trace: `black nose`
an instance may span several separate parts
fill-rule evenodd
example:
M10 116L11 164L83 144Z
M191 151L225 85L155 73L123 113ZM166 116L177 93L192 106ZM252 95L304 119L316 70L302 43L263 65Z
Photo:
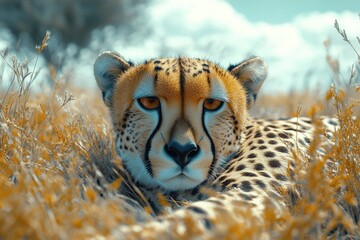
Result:
M188 143L183 145L175 141L171 141L169 144L165 145L165 150L168 155L170 155L173 160L182 168L183 168L196 156L199 151L199 147L196 144L192 143Z

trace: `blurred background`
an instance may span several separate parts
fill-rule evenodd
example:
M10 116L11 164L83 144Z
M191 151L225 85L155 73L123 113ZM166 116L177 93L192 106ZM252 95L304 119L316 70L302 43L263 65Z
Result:
M302 91L309 89L325 89L334 81L327 59L327 54L338 60L341 73L348 74L352 65L356 62L356 54L342 39L333 26L336 19L352 41L357 44L356 36L360 34L360 0L304 0L300 1L266 0L253 0L249 2L233 0L157 0L153 1L139 0L0 0L0 51L7 49L18 58L23 59L29 58L35 53L35 45L39 45L47 29L52 33L48 47L39 59L38 66L49 66L57 71L57 76L62 76L75 85L81 86L96 87L92 72L92 65L97 55L106 50L117 51L126 58L137 63L149 58L173 56L185 56L206 58L218 63L224 67L240 61L250 55L263 56L269 67L269 76L261 91L265 93L284 93ZM37 81L47 81L50 77L48 67L41 68Z

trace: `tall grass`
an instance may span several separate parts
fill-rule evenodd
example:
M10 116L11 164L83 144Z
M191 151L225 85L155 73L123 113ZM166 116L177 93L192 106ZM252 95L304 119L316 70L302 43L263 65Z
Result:
M52 70L52 79L55 88L32 91L33 83L38 71L36 60L47 45L47 35L32 59L21 63L5 51L1 53L1 65L11 70L10 86L0 92L0 239L81 239L99 236L110 237L121 224L134 225L140 220L151 220L149 207L144 212L140 206L117 192L119 186L129 181L122 169L121 162L116 154L108 114L101 100L100 94L94 93L89 94L68 84ZM188 229L187 235L183 232L174 230L173 234L178 237L204 236L210 238L222 237L233 238L251 238L268 237L274 239L324 239L328 238L337 239L348 237L360 238L359 223L360 181L360 117L354 118L359 112L359 86L353 86L351 82L355 75L355 69L349 75L349 85L344 89L334 86L314 105L301 106L301 112L296 101L285 105L285 115L310 115L316 124L313 141L306 156L293 151L294 157L299 163L295 172L294 191L298 191L301 196L295 199L291 193L284 192L284 196L289 199L290 211L267 207L264 215L265 223L259 224L245 212L237 212L245 218L235 219L223 212L216 224L221 224L221 232L209 234L195 228L193 223L197 220L189 216L179 225ZM336 131L331 139L332 147L325 149L326 154L322 156L316 154L314 150L322 147L322 125L317 119L322 113L335 114L340 121L340 130ZM290 97L280 96L272 98L276 105L284 105L284 98L291 99ZM143 201L140 205L147 206L146 200L134 189L130 189ZM157 232L150 228L149 233L155 238ZM2 70L0 80L5 78ZM312 93L303 93L306 97Z
M12 71L9 87L0 92L0 239L19 239L23 238L36 239L80 239L97 235L107 235L120 222L127 222L132 221L131 214L127 213L131 209L125 201L116 197L100 198L98 184L94 182L95 176L88 177L89 167L97 175L97 179L101 179L101 173L95 170L97 161L107 162L104 166L114 166L120 162L114 151L114 145L111 138L112 134L107 121L107 112L97 97L86 97L78 90L74 89L75 94L70 94L63 85L60 79L52 79L55 83L53 89L32 89L37 70L36 59L46 45L47 35L31 61L20 62L14 57L9 56L6 51L1 54L3 64ZM115 195L114 189L121 183L116 182L106 188L108 196Z

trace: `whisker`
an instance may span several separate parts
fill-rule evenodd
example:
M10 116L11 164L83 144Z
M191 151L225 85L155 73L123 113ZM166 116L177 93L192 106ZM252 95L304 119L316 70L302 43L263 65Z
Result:
M217 180L216 179L216 175L213 171L208 177L209 178L213 181Z
M202 141L205 136L205 134L203 134L200 138L197 144L198 145L199 145L201 141Z
M167 143L161 131L160 134L165 144L166 146L167 144Z

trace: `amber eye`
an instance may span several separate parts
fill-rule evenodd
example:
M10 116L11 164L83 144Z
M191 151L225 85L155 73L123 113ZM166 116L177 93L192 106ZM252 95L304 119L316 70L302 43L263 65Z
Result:
M140 106L147 110L152 110L158 108L160 106L160 102L159 98L155 97L143 97L138 99L138 104L139 102Z
M224 102L220 100L208 98L207 100L206 98L203 104L205 110L211 111L215 111L219 109L220 109Z

